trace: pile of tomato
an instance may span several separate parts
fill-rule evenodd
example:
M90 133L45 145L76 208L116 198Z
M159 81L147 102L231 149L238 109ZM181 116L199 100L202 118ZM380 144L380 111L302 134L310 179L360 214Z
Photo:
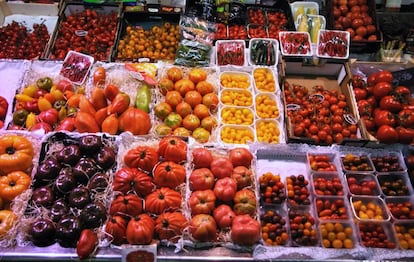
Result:
M368 132L381 142L387 144L396 143L409 144L413 142L414 136L414 101L411 97L411 90L405 86L397 86L393 85L393 76L391 72L387 70L383 70L369 75L366 80L361 75L354 75L352 78L352 86L357 103L358 110Z
M327 90L329 89L319 85L310 88L284 81L284 98L288 109L287 113L288 119L292 125L292 132L294 136L302 138L308 138L316 144L325 144L340 143L345 139L357 139L357 133L358 127L347 103L345 95L335 90Z
M0 199L0 241L14 239L13 233L12 228L16 226L16 223L20 217L21 214L16 213L16 209L13 209L13 205L22 193L29 189L32 182L31 173L33 166L33 160L35 156L35 149L31 138L27 136L9 133L11 134L2 134L0 137Z
M258 203L253 185L254 176L251 167L253 156L247 148L239 147L228 150L217 151L201 147L195 148L192 152L192 163L194 168L189 177L190 198L188 199L189 209L191 213L190 226L190 233L193 239L197 242L208 242L227 241L222 237L229 231L231 240L234 244L243 245L254 245L260 238L260 224L256 218Z

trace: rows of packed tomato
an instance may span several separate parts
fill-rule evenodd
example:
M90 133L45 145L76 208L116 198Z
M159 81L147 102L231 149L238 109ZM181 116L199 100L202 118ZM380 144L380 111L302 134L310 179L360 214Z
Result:
M99 254L99 249L112 248L126 244L139 245L157 244L167 246L182 241L192 247L203 246L229 245L237 250L263 245L271 258L277 258L272 248L276 246L293 247L323 247L327 250L360 250L359 247L401 251L414 249L412 226L414 216L410 176L414 163L412 156L404 157L398 149L379 153L370 150L333 148L324 153L310 147L288 147L288 150L301 152L289 167L291 153L284 148L268 146L285 142L283 104L295 106L286 111L294 136L323 145L339 144L345 139L366 139L387 144L411 144L414 138L414 113L410 88L392 85L392 73L386 70L364 77L354 74L349 85L355 95L362 126L347 118L353 104L340 92L320 86L301 86L284 82L280 91L274 69L270 67L243 68L239 71L222 71L216 68L188 68L169 65L156 69L154 64L93 64L90 75L84 68L71 67L80 61L75 61L63 63L64 70L43 71L33 66L10 99L0 97L0 116L5 129L0 136L0 246L10 248L28 243L45 248L54 245L64 248L75 248L80 259ZM133 28L126 29L126 35L119 47L120 60L132 55L150 55L152 59L166 58L176 50L176 26L167 23L148 32ZM113 33L114 27L108 16L109 30L95 29L100 38L91 46L81 42L77 50L89 47L88 53L98 52L98 60L105 60L108 54L108 33ZM63 59L69 41L62 27L51 58ZM260 151L252 143L271 148L275 156L256 157L251 153ZM273 13L251 8L251 21L261 25L260 14L267 14L269 22ZM166 40L144 41L151 33ZM78 23L75 16L69 16L64 26ZM91 19L99 19L96 13L87 10L84 15ZM260 27L251 26L249 34L260 33ZM81 83L83 76L87 78L85 85L76 85L65 78ZM368 137L361 137L361 128L368 130ZM370 258L371 254L362 252L362 258ZM135 44L139 53L130 53ZM149 253L136 253L137 257L143 257ZM38 61L41 69L47 62ZM286 17L275 17L285 23ZM267 164L279 159L279 164Z

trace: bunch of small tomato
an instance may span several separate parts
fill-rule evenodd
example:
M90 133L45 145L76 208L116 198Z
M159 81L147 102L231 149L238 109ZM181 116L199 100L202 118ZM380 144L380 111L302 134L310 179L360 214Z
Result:
M292 125L293 131L293 135L296 137L312 139L315 144L325 144L340 143L345 139L358 139L357 134L358 128L356 123L347 104L345 95L335 89L331 90L319 85L310 88L296 84L291 84L286 81L284 83L284 95L286 104L288 109L287 114Z
M369 75L366 80L361 75L354 75L352 78L352 85L356 100L359 113L369 133L381 142L388 144L394 143L411 144L414 139L414 100L411 96L411 91L408 87L400 85L397 86L393 85L393 76L391 72L387 70L383 70Z

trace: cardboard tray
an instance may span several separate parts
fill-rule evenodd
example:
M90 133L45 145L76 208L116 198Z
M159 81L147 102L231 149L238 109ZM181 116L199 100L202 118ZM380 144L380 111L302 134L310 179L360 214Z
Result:
M362 122L357 118L358 114L357 108L354 99L352 99L353 93L348 83L351 76L348 63L327 63L320 66L307 66L302 64L302 62L289 62L283 61L282 72L283 77L280 85L284 90L284 81L287 81L292 84L297 84L308 87L310 89L316 85L322 85L325 89L330 90L337 89L338 91L346 96L346 100L351 113L357 121L358 131L358 139L349 139L345 138L341 143L343 145L364 146L367 142L366 133L366 129ZM302 143L315 144L315 140L305 137L298 137L293 134L294 129L289 117L287 115L286 102L284 107L286 127L286 143Z
M394 78L392 85L395 86L402 85L406 86L410 88L411 92L414 92L414 64L392 63L371 62L357 61L353 61L349 63L351 76L354 75L360 75L365 78L366 78L371 74L384 70L388 70L392 73ZM366 145L366 147L381 148L385 147L388 145L379 142L378 140L365 129L365 136L368 140ZM350 88L352 95L352 99L356 105L356 100L351 86ZM357 109L358 117L360 117Z
M119 31L120 24L119 21L122 16L122 3L104 4L88 4L80 2L65 2L60 6L59 13L59 18L57 24L52 36L48 47L43 54L41 58L44 59L50 59L56 42L59 35L59 31L61 24L65 21L67 16L77 13L81 12L86 9L90 9L95 10L98 14L108 14L112 12L117 12L117 22L115 35L113 41L117 40L117 35ZM108 53L107 57L104 61L108 62L111 60L111 56L116 45L112 45L111 49Z
M376 27L377 31L376 30L377 41L369 41L365 40L357 41L351 40L350 51L352 53L375 53L379 49L381 44L383 41L383 35L381 30L380 32L379 20L376 13L376 0L367 0L367 4L369 8L368 13L373 19L373 23ZM335 30L334 25L335 20L333 14L333 0L326 0L327 25L327 29Z
M111 56L111 61L131 61L135 62L139 61L143 59L152 62L157 62L153 59L144 57L140 58L132 58L118 59L118 50L119 42L125 37L126 33L126 29L128 26L141 27L145 30L150 30L154 26L163 26L164 22L169 22L172 24L178 24L180 17L180 13L161 13L153 14L146 12L124 12L121 18L119 29Z
M0 26L4 26L13 22L14 21L24 24L29 30L32 30L35 23L40 24L42 23L46 25L50 37L43 50L43 54L47 50L52 38L53 33L56 27L58 19L58 6L55 4L40 4L34 3L12 2L5 2L0 0Z

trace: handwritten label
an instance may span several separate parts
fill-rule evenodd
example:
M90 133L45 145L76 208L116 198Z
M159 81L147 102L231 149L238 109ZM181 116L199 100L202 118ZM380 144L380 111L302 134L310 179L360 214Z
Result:
M393 85L397 86L398 85L402 85L414 88L414 67L408 69L392 72L393 78Z

